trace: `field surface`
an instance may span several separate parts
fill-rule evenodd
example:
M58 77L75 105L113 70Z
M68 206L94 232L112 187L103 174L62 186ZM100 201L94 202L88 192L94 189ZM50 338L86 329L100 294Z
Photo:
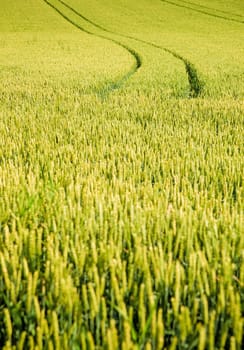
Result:
M244 2L240 0L88 0L0 0L0 324L0 348L4 350L96 350L100 349L113 350L205 350L243 350L244 300L244 92Z

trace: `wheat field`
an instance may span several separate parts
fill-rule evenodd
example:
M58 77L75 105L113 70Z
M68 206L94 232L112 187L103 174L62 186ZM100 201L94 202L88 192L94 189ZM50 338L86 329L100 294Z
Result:
M243 349L244 299L244 161L244 3L240 0L166 0L0 0L0 290L0 350L99 350L185 350L239 350Z

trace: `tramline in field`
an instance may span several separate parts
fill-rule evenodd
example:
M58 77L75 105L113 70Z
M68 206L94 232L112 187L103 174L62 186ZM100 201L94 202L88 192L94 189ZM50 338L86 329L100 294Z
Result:
M244 237L243 233L244 78L244 9L242 1L206 0L142 0L138 1L124 0L0 0L0 226L0 348L4 350L41 349L171 350L198 349L241 350L243 346Z

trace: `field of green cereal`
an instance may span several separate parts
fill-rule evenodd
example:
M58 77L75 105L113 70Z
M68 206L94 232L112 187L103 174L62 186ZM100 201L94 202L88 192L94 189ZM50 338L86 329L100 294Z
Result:
M244 340L244 188L244 4L242 0L18 0L0 0L0 349L7 350L206 350L242 350Z

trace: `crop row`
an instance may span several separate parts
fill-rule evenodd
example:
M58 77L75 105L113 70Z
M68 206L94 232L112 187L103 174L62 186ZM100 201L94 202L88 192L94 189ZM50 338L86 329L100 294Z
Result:
M108 93L118 88L133 74L140 68L142 64L142 60L139 54L135 50L128 47L127 45L123 44L117 40L111 38L111 34L132 40L144 44L154 47L154 48L162 50L183 62L185 66L186 71L188 78L190 89L190 96L195 97L199 96L202 92L203 88L203 82L199 79L196 68L194 66L191 62L174 51L151 42L144 40L136 38L136 37L110 31L107 29L90 20L64 1L60 0L57 1L70 11L81 19L89 24L94 28L101 30L105 33L110 34L110 38L103 34L98 34L87 30L82 27L71 20L61 12L48 1L44 0L47 3L59 13L63 17L71 23L87 33L93 35L109 40L123 47L133 55L136 61L136 67L131 69L126 75L106 89L105 89Z
M161 1L166 3L172 5L186 9L187 9L191 11L197 12L205 15L214 17L218 19L240 23L244 23L243 19L241 15L233 15L236 17L240 17L239 19L235 18L228 16L228 17L218 13L214 13L213 9L211 10L211 8L207 7L207 10L201 8L204 7L205 9L205 6L197 5L187 1L183 1L181 0L177 2L165 0L161 0ZM232 15L231 13L227 13L228 15ZM222 12L221 10L217 12ZM210 13L209 9L210 10L212 11ZM191 6L193 5L194 7Z
M14 348L47 349L71 348L174 349L194 348L203 349L241 349L243 333L243 284L244 278L242 220L241 212L243 193L241 156L243 144L240 129L242 106L235 103L225 104L225 113L217 113L219 103L214 110L212 103L204 106L196 101L170 101L164 106L159 98L152 109L151 98L131 103L133 96L116 96L104 104L94 97L79 103L75 111L67 96L62 108L53 109L53 101L42 108L40 104L30 105L28 100L16 110L7 111L2 115L1 176L1 252L0 256L1 342L6 350ZM118 107L123 101L123 109Z

